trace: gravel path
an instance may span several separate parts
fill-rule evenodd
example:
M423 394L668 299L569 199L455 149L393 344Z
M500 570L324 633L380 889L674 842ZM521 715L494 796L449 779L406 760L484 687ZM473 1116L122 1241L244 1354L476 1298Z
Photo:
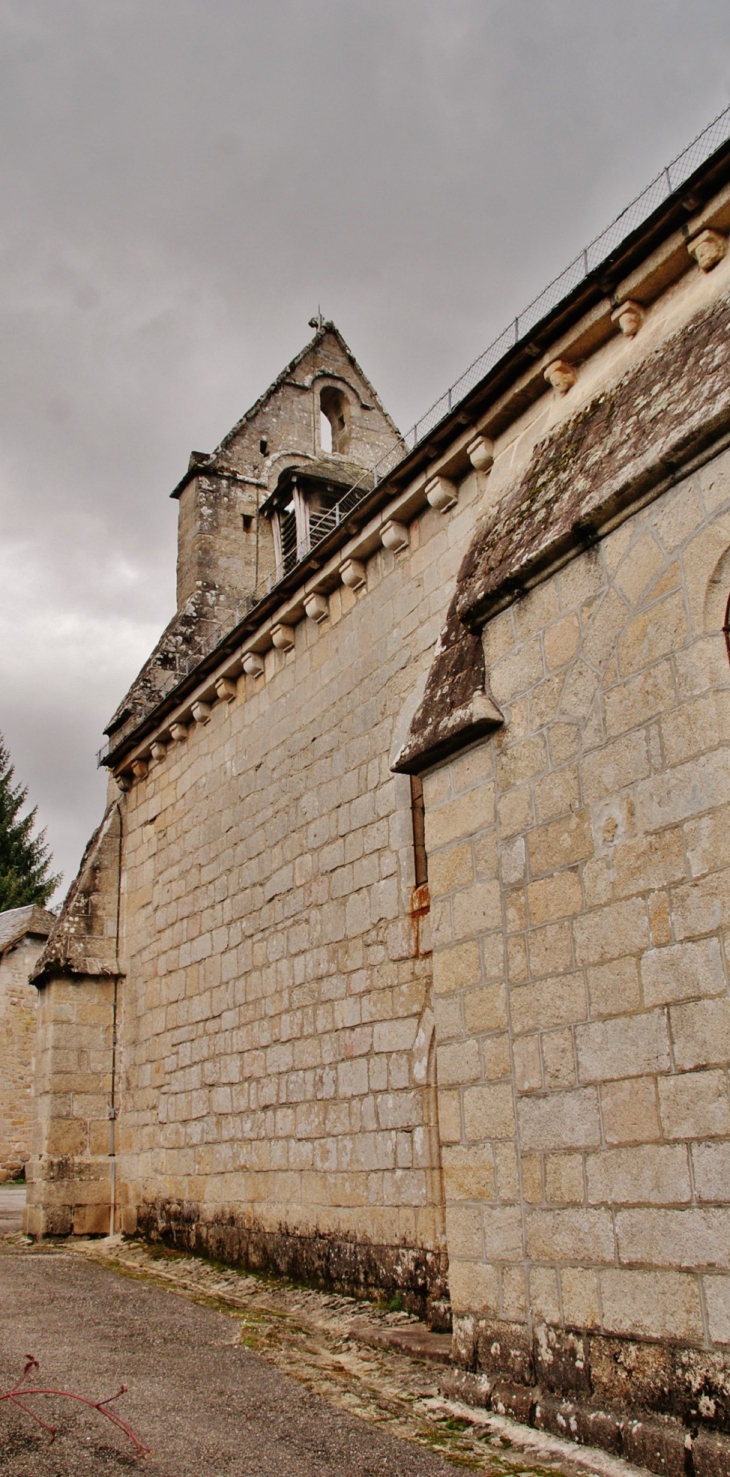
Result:
M27 1352L41 1360L39 1384L57 1385L101 1399L126 1383L130 1389L114 1404L153 1451L140 1462L129 1442L96 1412L76 1412L70 1402L38 1400L33 1404L61 1425L55 1443L7 1402L0 1412L0 1470L9 1477L105 1477L141 1469L153 1477L310 1477L448 1477L454 1466L333 1407L239 1343L239 1329L231 1318L140 1281L132 1281L71 1255L55 1252L28 1254L9 1250L0 1255L0 1305L2 1312L0 1371L3 1390L10 1388Z
M144 1457L98 1413L62 1400L34 1399L33 1407L60 1430L54 1442L9 1402L0 1403L0 1474L4 1477L100 1477L143 1470L150 1477L369 1477L443 1477L465 1468L499 1477L640 1477L637 1469L605 1454L560 1441L449 1397L448 1339L433 1338L409 1315L230 1268L118 1237L34 1245L19 1233L0 1236L0 1391L11 1388L29 1352L41 1361L32 1382L64 1388L100 1400L129 1387L113 1406L152 1450Z

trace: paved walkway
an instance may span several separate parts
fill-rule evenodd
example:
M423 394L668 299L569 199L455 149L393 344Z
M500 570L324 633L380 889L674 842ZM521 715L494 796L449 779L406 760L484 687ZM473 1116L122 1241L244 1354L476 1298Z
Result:
M0 1183L0 1236L4 1236L21 1230L26 1196L26 1184Z

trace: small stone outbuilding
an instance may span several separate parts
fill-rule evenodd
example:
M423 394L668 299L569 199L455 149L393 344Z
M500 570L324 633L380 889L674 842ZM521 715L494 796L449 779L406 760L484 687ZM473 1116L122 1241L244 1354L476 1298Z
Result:
M194 454L179 487L178 611L108 727L109 806L38 965L39 1015L36 1133L26 1225L36 1235L121 1229L232 1261L402 1301L452 1333L461 1393L578 1440L597 1442L658 1473L717 1477L730 1471L730 291L730 114L685 154L500 340L407 439L400 436L338 331L327 322L210 455Z
M11 1178L22 1172L31 1152L33 1116L32 1089L35 1059L35 1035L38 993L29 978L57 918L54 914L38 906L30 906L0 912L0 1179Z

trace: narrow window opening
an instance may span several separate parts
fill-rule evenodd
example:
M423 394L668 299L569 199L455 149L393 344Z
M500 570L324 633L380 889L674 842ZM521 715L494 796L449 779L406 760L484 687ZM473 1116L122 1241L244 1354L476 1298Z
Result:
M326 452L343 453L348 450L350 428L349 424L350 414L349 401L343 392L331 386L325 386L320 393L320 441L321 449Z
M242 514L242 524L244 532L248 532L251 530L253 523L253 514Z
M292 568L297 561L297 534L295 506L293 500L279 513L281 536L282 557L283 567L285 572Z
M425 885L428 881L427 857L425 839L425 813L423 787L420 777L412 775L410 779L415 873L415 886L420 887Z
M730 660L730 599L729 597L726 610L723 628L729 660Z
M259 442L259 450L261 455L266 455L268 450L268 441L267 437L262 437Z
M332 426L324 411L320 410L320 447L323 452L327 453L331 453L333 449L333 439Z

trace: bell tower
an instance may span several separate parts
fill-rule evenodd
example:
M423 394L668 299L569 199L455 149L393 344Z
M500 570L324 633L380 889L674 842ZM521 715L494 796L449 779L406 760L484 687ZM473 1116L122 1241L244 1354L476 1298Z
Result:
M222 620L225 611L241 606L267 577L278 578L307 552L313 525L329 516L338 499L355 483L365 485L379 459L396 444L398 431L338 330L333 324L318 317L314 337L234 427L211 455L192 452L187 472L172 494L179 504L177 580L178 613L202 596Z

